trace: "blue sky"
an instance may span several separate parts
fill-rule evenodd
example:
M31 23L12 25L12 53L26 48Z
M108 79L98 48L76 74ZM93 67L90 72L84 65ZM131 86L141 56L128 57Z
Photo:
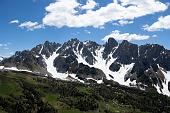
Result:
M30 49L36 45L42 43L47 40L54 42L62 43L69 40L71 38L77 38L82 41L89 40L95 41L101 44L105 43L106 39L109 37L113 37L120 41L124 39L128 40L139 45L149 43L157 43L166 47L164 48L170 49L170 21L167 20L170 19L170 10L168 0L162 0L158 1L152 0L143 0L142 2L138 2L141 0L113 0L49 0L0 0L0 56L9 56L15 53L15 51L21 50Z

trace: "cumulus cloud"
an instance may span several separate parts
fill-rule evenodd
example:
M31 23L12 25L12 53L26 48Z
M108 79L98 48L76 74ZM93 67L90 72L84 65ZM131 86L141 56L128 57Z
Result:
M46 14L44 18L43 19L43 24L49 26L54 26L60 28L65 26L70 27L86 27L90 26L94 27L99 28L109 22L119 21L121 25L122 24L128 24L127 20L132 21L136 18L144 16L149 14L153 14L157 12L165 11L168 7L168 5L163 3L158 0L119 0L119 2L116 0L110 3L103 7L101 7L95 10L92 10L96 5L95 1L91 0L87 0L89 1L83 6L75 0L58 0L53 3L49 4L45 9L46 10ZM84 14L78 12L85 8L86 12Z
M25 28L29 31L34 31L32 30L44 28L44 25L37 23L39 22L33 22L30 21L22 23L18 26L21 28Z
M145 25L144 24L143 29L147 31L152 31L150 32L155 31L157 31L165 29L170 29L170 15L168 15L164 17L162 15L158 20L158 21L149 26L150 25Z
M82 6L81 8L86 10L90 10L95 8L97 4L96 2L92 0L88 0L86 4L87 5Z
M20 22L18 21L20 20L13 20L8 23L13 24L19 24L18 27L27 29L28 31L32 31L36 29L40 29L45 27L44 26L43 24L39 24L38 22L27 21L22 23Z
M18 24L19 22L19 20L13 20L8 23L13 24L15 23Z
M118 30L114 30L113 32L112 30L112 33L106 36L101 40L106 41L110 38L113 38L117 40L126 40L130 41L135 40L145 40L150 38L151 37L147 35L133 34L126 33L122 33Z

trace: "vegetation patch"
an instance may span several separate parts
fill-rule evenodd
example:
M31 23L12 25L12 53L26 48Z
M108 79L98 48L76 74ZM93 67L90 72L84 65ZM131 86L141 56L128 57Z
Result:
M79 83L57 80L49 77L45 78L38 76L32 75L28 73L12 72L0 72L0 113L159 113L163 112L168 113L170 110L170 98L166 96L159 94L155 92L148 92L139 90L135 88L131 88L119 85L114 83L110 81L106 81L102 84L92 84L87 85Z

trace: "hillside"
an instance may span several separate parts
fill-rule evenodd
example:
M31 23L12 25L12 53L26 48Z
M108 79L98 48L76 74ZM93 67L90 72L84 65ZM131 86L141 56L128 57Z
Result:
M124 86L122 86L112 81L104 80L104 84L84 84L76 82L57 80L50 77L44 77L33 74L26 72L4 71L0 71L0 112L3 113L164 113L169 113L170 109L170 98L166 96L158 94L156 91L148 92L140 90L136 88L131 88Z

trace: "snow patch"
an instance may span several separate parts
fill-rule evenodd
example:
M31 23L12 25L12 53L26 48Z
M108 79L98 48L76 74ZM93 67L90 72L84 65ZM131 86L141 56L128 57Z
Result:
M4 66L0 66L1 71L3 68L4 70Z
M103 59L103 55L104 47L100 47L95 51L96 55L93 54L93 56L96 60L93 65L88 64L85 60L86 59L82 57L82 51L83 47L80 52L81 53L79 53L75 51L74 52L77 57L78 63L82 63L89 66L89 67L93 67L101 70L105 73L107 81L108 80L113 80L117 82L122 85L131 86L128 84L132 83L130 84L136 84L136 81L129 81L131 80L124 81L124 77L127 73L129 71L133 68L134 64L134 63L127 65L122 65L122 66L119 70L118 72L114 72L109 69L110 65L115 62L115 60L118 58L113 58L112 55L114 52L114 51L108 55L108 60ZM114 79L110 77L110 75L114 77ZM101 81L97 81L100 83L102 83L102 79ZM113 48L116 50L118 47Z
M59 55L57 52L57 51L59 48L54 52L53 53L49 58L44 57L46 56L44 54L43 57L47 66L47 71L52 74L52 77L55 78L61 79L64 80L68 80L66 78L70 75L72 74L65 73L61 73L57 72L56 67L54 67L54 63L55 57L56 59Z
M34 57L38 58L41 57L37 55Z
M53 77L56 78L60 78L61 75L58 75L58 74L55 67L54 66L54 61L56 57L58 57L59 54L55 53L57 52L52 52L54 53L48 58L44 57L46 56L44 54L43 57L45 61L45 62L47 65L47 71L52 74Z
M76 80L82 83L84 83L84 81L77 78L79 77L76 77L76 74L69 74L69 76L70 76Z
M44 46L42 44L41 50L40 48L39 54L41 54Z
M93 80L97 82L98 84L102 84L103 82L103 80L98 80L91 78L85 78L88 80Z
M28 72L32 73L32 71L24 69L19 69L16 67L8 67L0 66L0 70L5 70L18 71L23 72L21 71Z
M77 51L74 51L73 49L74 54L78 57L77 58L78 63L83 63L85 65L89 65L87 66L91 67L93 66L89 64L84 60L86 59L82 57L82 55L83 47L80 51L80 53L78 53L78 49L77 47Z
M158 85L159 84L153 86L158 90L156 91L160 94L162 94L161 89Z
M15 67L4 67L4 69L9 70L16 71L20 71Z
M57 78L63 80L68 80L65 78L67 78L69 74L67 73L60 73L56 71L58 73L54 73L56 74L52 76L55 78Z
M169 96L170 96L170 91L168 89L168 82L170 82L170 71L165 71L161 66L160 68L159 64L157 64L158 68L160 69L164 76L165 80L164 83L162 80L163 89L161 89L158 85L154 85L154 86L157 90L158 93L163 94Z
M170 71L168 71L166 72L162 71L165 77L165 82L163 84L162 82L163 88L161 93L166 94L164 95L170 96L170 91L168 89L168 82L170 82Z
M96 57L94 54L94 57L96 60L95 64L93 66L96 68L100 69L105 73L106 77L106 79L110 80L113 79L109 76L110 72L110 69L109 68L112 63L116 60L116 58L114 59L111 54L112 54L112 52L109 56L109 60L108 61L104 59L103 60L103 55L104 47L102 47L96 51Z
M96 68L100 69L105 73L107 81L108 80L113 80L117 82L122 85L131 86L128 84L132 83L130 84L136 84L136 81L130 81L129 78L126 82L124 79L124 77L127 73L128 72L133 68L134 64L134 63L127 65L122 65L120 69L118 70L120 71L114 72L112 71L108 68L112 65L111 64L115 62L117 58L113 58L112 56L114 52L115 52L118 47L115 47L113 52L111 52L108 56L109 59L108 60L104 60L102 54L103 56L104 47L100 48L97 52L96 50L96 54L98 55L94 56L96 60L97 60L93 66ZM113 76L115 78L111 78L109 75Z
M132 85L132 83L134 84L137 82L133 81L132 82L128 79L126 82L124 78L128 71L129 71L133 68L134 64L133 62L132 64L126 65L122 65L119 70L120 71L114 72L110 71L110 76L111 74L114 78L114 82L115 81L122 85L129 86L130 86L130 82Z

